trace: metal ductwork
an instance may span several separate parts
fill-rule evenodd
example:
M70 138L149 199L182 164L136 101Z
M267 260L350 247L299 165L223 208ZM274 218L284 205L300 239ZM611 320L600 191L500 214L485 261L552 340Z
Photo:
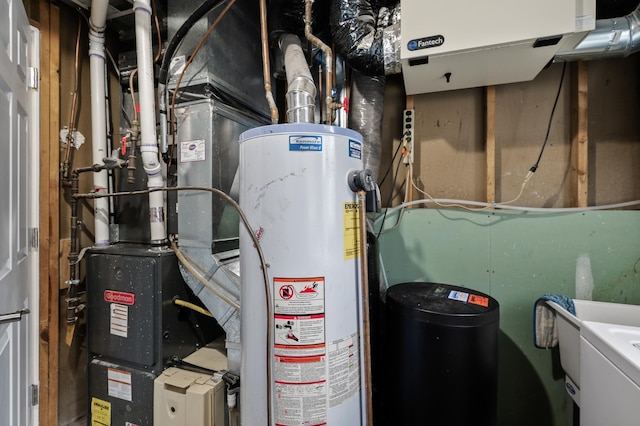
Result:
M632 12L625 16L616 18L598 19L594 30L589 33L575 48L559 52L554 56L554 61L565 61L599 59L611 57L625 57L640 50L640 4Z

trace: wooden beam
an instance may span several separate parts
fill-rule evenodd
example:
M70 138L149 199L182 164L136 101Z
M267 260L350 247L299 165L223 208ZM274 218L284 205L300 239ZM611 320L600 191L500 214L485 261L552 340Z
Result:
M496 201L496 150L495 129L496 107L496 90L495 86L488 86L486 89L486 121L485 125L486 129L486 146L485 150L486 156L486 201L490 203Z
M38 26L41 32L40 83L40 270L40 346L39 351L40 381L39 416L41 425L58 425L58 383L59 293L58 264L59 218L59 145L58 140L59 120L59 8L49 0L39 0Z
M573 63L571 69L571 110L572 114L571 127L572 140L571 153L571 160L572 164L571 173L571 206L582 207L588 206L588 131L588 66L586 61L578 61L577 63Z

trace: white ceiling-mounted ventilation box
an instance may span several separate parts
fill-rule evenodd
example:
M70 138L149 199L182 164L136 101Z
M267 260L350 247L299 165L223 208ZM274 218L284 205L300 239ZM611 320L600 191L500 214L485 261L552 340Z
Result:
M532 80L551 60L560 48L573 48L566 43L577 44L588 32L595 28L595 0L493 0L470 1L454 0L443 2L419 0L402 0L401 43L401 57L406 93L415 94Z

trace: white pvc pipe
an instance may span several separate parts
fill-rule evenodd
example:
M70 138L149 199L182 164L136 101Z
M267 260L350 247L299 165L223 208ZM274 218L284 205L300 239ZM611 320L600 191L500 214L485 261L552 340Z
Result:
M108 0L93 0L91 8L89 39L91 94L92 149L92 158L93 164L103 164L103 160L108 157L106 136L107 132L105 101L106 96L105 89L105 66L104 33L106 26L107 9L109 4ZM97 246L109 245L109 198L99 198L94 200L95 242ZM93 173L94 189L95 193L105 193L108 188L108 179L107 170Z
M133 7L135 14L135 24L136 46L138 73L138 83L140 110L139 117L141 133L141 141L140 145L143 167L148 177L148 189L165 187L158 155L158 149L156 133L154 82L151 34L151 16L152 10L149 0L135 0ZM159 191L149 193L149 204L151 239L151 243L160 243L166 240L165 216L164 211L164 193Z

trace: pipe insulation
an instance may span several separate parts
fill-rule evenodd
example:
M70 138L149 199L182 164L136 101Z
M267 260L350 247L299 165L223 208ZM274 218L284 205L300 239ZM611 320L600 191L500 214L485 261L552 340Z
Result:
M287 103L287 121L290 123L313 123L315 119L315 104L316 88L303 51L299 37L292 34L285 34L280 39L279 45L283 53L287 82L288 86L286 95Z
M138 83L140 110L139 115L141 133L140 148L143 166L148 178L147 184L149 189L161 188L165 186L158 154L154 100L155 96L154 89L153 60L151 34L151 20L152 10L149 0L135 0L133 7L135 18L136 51L138 70ZM166 233L164 207L164 192L158 191L149 193L149 205L151 240L152 244L158 244L166 241Z
M107 128L105 102L106 95L105 84L105 61L104 34L106 27L107 12L109 4L108 0L93 0L91 7L91 14L89 20L89 47L90 69L91 107L92 141L92 158L93 164L103 164L103 160L109 156L107 150ZM104 246L109 244L109 200L105 198L94 199L95 246ZM108 175L106 169L93 173L93 179L94 193L106 193L108 188Z
M385 75L396 74L401 71L400 54L400 4L390 7L374 7L369 0L332 0L330 16L330 26L336 50L352 68L366 75Z
M576 47L570 50L558 52L554 57L554 61L565 61L599 59L611 57L625 57L640 50L640 5L628 15L616 18L602 19L598 19L594 30L589 33Z

